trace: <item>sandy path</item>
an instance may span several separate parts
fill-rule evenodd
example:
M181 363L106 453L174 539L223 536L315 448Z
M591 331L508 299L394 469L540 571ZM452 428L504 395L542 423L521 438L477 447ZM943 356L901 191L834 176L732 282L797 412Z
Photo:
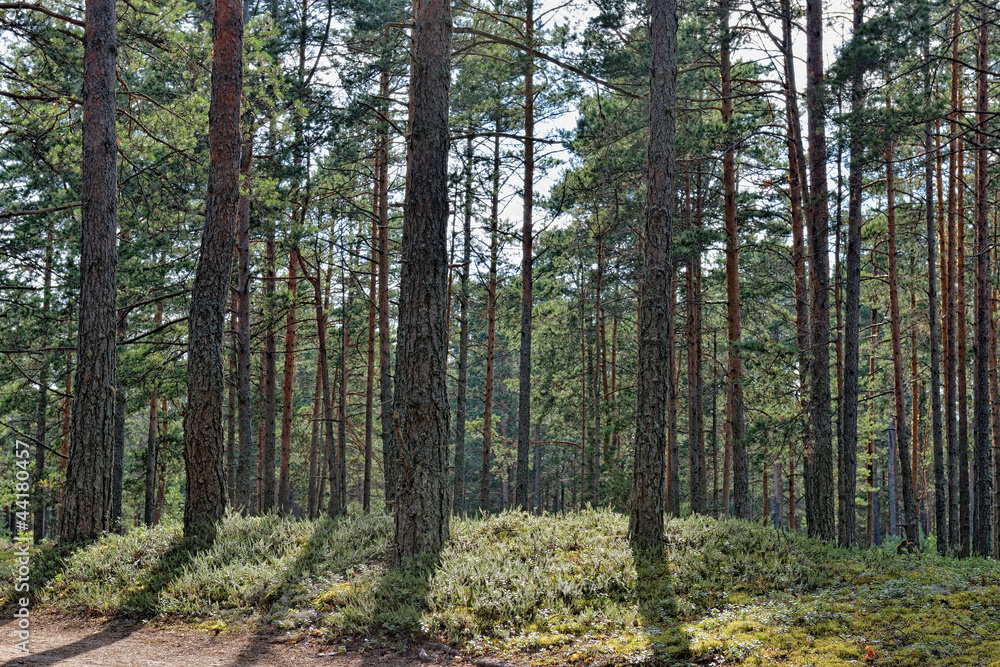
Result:
M11 618L0 619L0 667L56 665L63 667L99 666L104 667L152 667L171 666L196 667L241 667L253 665L281 667L312 667L322 665L340 667L400 667L404 665L469 665L468 660L429 648L410 647L396 651L381 647L365 648L362 644L352 645L345 651L320 639L308 639L292 642L288 637L267 632L230 633L217 635L172 626L51 616L32 617L30 655L14 647L17 640L15 623Z

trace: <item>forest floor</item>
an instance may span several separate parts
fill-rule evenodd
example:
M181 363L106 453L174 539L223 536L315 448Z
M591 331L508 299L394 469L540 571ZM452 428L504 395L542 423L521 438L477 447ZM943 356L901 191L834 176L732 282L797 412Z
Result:
M156 622L147 623L115 619L44 614L32 619L31 652L27 654L14 646L17 640L13 619L0 621L0 667L38 667L52 665L63 667L97 666L102 667L264 667L402 667L416 664L462 666L475 664L439 644L430 643L424 646L406 642L365 646L363 641L332 643L327 638L307 636L264 628L255 632L250 630L220 633L194 629L181 624Z
M269 665L398 666L421 664L498 666L613 665L701 666L720 665L828 667L846 665L1000 667L1000 564L992 560L937 557L931 540L917 554L897 555L891 540L880 548L845 550L752 523L697 517L666 522L665 557L652 563L632 553L627 541L627 517L609 510L536 517L516 512L453 521L451 542L436 559L404 569L387 565L392 520L380 513L300 523L275 517L227 517L212 548L195 550L184 542L178 526L133 529L68 554L46 545L31 553L33 657L14 654L12 614L0 615L0 667L19 665ZM12 600L13 560L0 549L0 608Z

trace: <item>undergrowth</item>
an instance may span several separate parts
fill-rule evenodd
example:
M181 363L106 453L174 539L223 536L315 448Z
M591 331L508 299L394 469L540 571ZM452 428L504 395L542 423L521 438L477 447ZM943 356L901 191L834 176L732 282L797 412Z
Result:
M801 537L744 522L697 517L666 522L666 560L637 563L627 541L627 518L607 510L538 517L516 512L452 521L452 539L435 564L390 568L391 519L384 515L355 512L343 519L296 522L275 517L226 517L212 547L195 553L183 542L180 526L163 526L110 536L69 556L45 548L32 552L41 572L33 580L34 593L53 610L142 617L167 616L217 630L254 621L304 633L435 637L474 653L516 654L537 664L647 664L844 665L1000 665L1000 565L980 559L953 560L930 554L898 556L888 550L842 550ZM0 551L0 604L10 599L8 560Z

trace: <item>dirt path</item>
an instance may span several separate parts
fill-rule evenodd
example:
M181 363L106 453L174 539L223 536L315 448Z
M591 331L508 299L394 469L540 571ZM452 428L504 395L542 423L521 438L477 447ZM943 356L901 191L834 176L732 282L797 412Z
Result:
M363 640L347 646L329 643L321 638L293 640L287 636L264 632L229 633L217 635L174 626L43 615L31 618L31 653L26 654L15 647L17 637L15 624L11 618L0 619L0 667L56 665L63 667L99 666L104 667L247 667L252 665L282 667L401 667L405 665L471 665L476 662L489 663L453 655L435 646L393 649L382 646L365 647Z

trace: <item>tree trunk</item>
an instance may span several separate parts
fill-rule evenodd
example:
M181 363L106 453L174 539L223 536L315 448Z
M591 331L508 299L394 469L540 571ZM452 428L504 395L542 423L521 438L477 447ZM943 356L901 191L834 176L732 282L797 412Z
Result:
M116 373L114 441L112 481L111 529L121 534L122 530L121 519L124 472L125 428L125 391L122 381L122 373ZM117 338L119 342L125 340L127 331L127 313L123 310L117 319Z
M487 338L483 436L479 509L489 511L489 492L490 482L489 467L492 443L492 426L495 343L496 333L496 307L498 247L498 217L500 177L500 126L498 120L494 140L494 152L492 180L490 230L490 258L487 299Z
M629 535L636 548L662 555L664 503L664 464L666 403L672 372L672 351L667 343L671 316L667 291L672 270L672 229L674 217L675 142L677 53L677 0L652 0L651 5L650 40L651 56L650 91L650 136L647 163L647 194L638 334L635 455L630 507Z
M322 364L317 361L313 397L313 406L311 422L311 433L309 463L309 476L307 494L307 511L309 519L314 519L318 517L318 509L320 497L320 486L319 481L323 474L321 466L319 449L320 431L322 420Z
M277 504L280 513L286 515L290 512L292 503L290 477L292 426L294 403L295 365L296 357L298 264L296 251L293 249L289 254L288 288L290 301L289 309L286 318L286 328L283 373L282 421Z
M367 352L364 451L364 464L362 498L362 507L365 512L370 511L370 503L372 475L374 398L376 321L377 317L377 270L378 264L377 249L378 227L378 187L376 182L374 197L374 213L371 232L371 250L369 264L368 331Z
M731 435L733 486L733 509L735 517L749 519L749 463L743 443L745 424L742 380L741 323L739 284L739 249L736 202L736 173L734 149L735 137L727 136L723 157L723 186L724 206L727 312L729 351L728 362L729 399L727 403L727 419ZM727 132L731 132L731 125L733 117L732 82L730 52L729 0L722 0L720 67L722 93L721 118Z
M447 250L450 52L452 29L451 6L443 0L415 0L413 8L410 97L413 112L410 128L400 287L396 392L401 468L396 509L395 556L398 563L422 553L439 553L449 536L449 493L446 474L450 409L446 386L447 341Z
M693 513L707 513L707 483L705 459L704 424L702 386L702 318L701 295L701 250L700 245L692 253L688 261L686 281L687 321L688 430L689 448L690 452L691 508ZM700 199L696 219L692 224L691 215L690 175L685 180L686 195L687 228L692 231L701 230ZM700 161L698 183L700 195Z
M924 129L925 157L925 213L927 229L928 261L928 310L931 372L930 383L931 411L931 426L936 471L938 461L943 461L943 446L939 340L940 336L940 323L938 317L937 289L938 283L936 274L938 241L936 236L938 225L934 218L934 207L933 170L935 162L932 157L940 152L934 150L931 122L927 120ZM924 84L927 95L932 95L931 85L930 50L929 38L930 32L929 26L924 45L925 70L924 77ZM916 390L916 341L913 340L913 361L914 389L913 393L914 415L917 414L918 394ZM914 450L912 482L916 485L917 454ZM910 538L917 543L919 535L915 532ZM916 440L917 435L915 419L913 435ZM929 13L925 20L930 21Z
M957 494L958 480L958 439L956 406L958 373L956 354L957 347L956 332L957 291L955 285L957 274L962 271L957 264L956 218L957 210L957 167L959 148L958 110L960 106L959 79L961 68L959 57L960 0L953 15L952 32L951 103L950 119L949 158L947 271L942 271L943 277L947 279L947 287L942 289L943 320L945 325L943 340L945 368L945 428L947 452L947 478L944 467L944 452L934 451L935 499L935 518L938 552L943 555L957 548L959 527Z
M524 81L525 104L524 176L521 280L522 284L520 334L517 466L515 495L518 506L525 511L531 511L528 490L528 464L530 441L532 307L533 224L534 136L534 111L533 58L528 55ZM525 37L529 47L533 46L534 36L533 0L526 0Z
M378 214L379 235L378 244L378 304L380 417L385 485L385 496L387 507L395 501L396 485L399 464L398 449L395 441L391 351L391 335L389 289L389 214L388 197L389 183L388 168L390 141L386 123L382 122L378 127L376 159L376 172L379 191ZM383 70L380 76L380 95L382 100L388 100L390 83L389 71ZM383 113L388 113L388 103L383 104Z
M600 495L601 449L602 432L601 419L601 379L600 375L601 339L600 333L603 266L603 236L598 218L597 245L597 262L595 278L594 323L594 346L593 357L591 361L594 429L592 436L593 443L592 456L593 475L592 480L592 503L595 508L599 506Z
M157 394L155 389L151 395L147 438L144 503L144 523L148 528L153 526L155 500L156 480L157 440L158 435L157 430Z
M669 294L668 303L670 316L668 330L668 345L671 351L671 365L668 377L667 414L667 473L669 481L668 487L669 491L666 501L668 513L676 518L680 518L680 490L678 420L677 410L679 378L676 373L678 365L674 358L677 350L676 341L676 329L674 325L674 316L676 312L677 290L676 273L673 268L669 277Z
M967 350L966 313L966 274L968 267L966 263L965 230L966 226L964 198L965 185L964 148L963 141L959 140L957 169L959 186L957 200L958 217L956 221L957 236L956 275L956 330L957 362L958 438L957 449L958 467L958 512L953 516L958 526L955 536L957 541L952 548L954 555L965 557L969 556L971 522L970 511L970 495L968 449ZM955 503L953 495L949 502Z
M453 507L454 511L464 515L465 507L465 439L468 378L468 352L469 338L468 315L469 289L469 274L471 267L471 226L473 210L473 146L471 135L466 142L464 219L463 226L463 249L459 304L459 355L457 369L456 426L455 433Z
M39 375L36 413L34 485L33 496L34 505L33 528L33 542L37 545L43 540L45 531L45 494L43 484L45 476L45 448L47 437L47 425L50 353L44 353ZM49 317L51 301L53 246L53 230L50 225L47 231L45 262L43 273L43 297L42 314L45 319ZM49 338L47 335L41 342L43 346L48 344Z
M241 0L230 3L216 3L213 21L212 91L209 118L209 181L205 223L192 295L188 327L188 403L184 413L185 464L186 470L185 535L201 534L209 541L214 539L216 522L225 512L222 415L224 318L231 273L239 194L240 140L240 105L242 97L243 62L243 13Z
M79 262L80 282L77 389L72 406L72 431L59 534L60 541L72 543L93 539L111 528L112 478L116 368L115 342L117 259L117 163L115 79L117 49L115 0L86 0L85 6L83 120L81 197L82 201L82 243Z
M823 97L823 21L821 0L806 0L807 34L807 90L810 190L808 201L809 240L811 264L811 338L813 353L811 368L810 430L813 443L809 465L812 485L814 527L810 525L810 534L827 541L835 537L834 510L833 463L831 435L829 363L829 283L828 232L829 222L826 167L825 111Z
M237 361L238 429L239 450L237 463L235 505L244 514L252 514L251 502L255 485L254 460L254 444L251 439L250 388L251 383L250 336L249 239L249 198L247 190L247 182L252 154L252 140L248 135L244 142L240 170L243 182L238 204L237 255L238 259L238 281L236 291L238 296Z
M346 436L347 416L348 356L350 350L351 307L352 295L347 283L342 275L341 281L344 292L342 296L342 329L340 357L340 389L338 403L337 442L338 452L337 459L338 491L336 511L331 510L331 515L339 514L346 511ZM331 506L333 501L331 496Z
M977 97L975 207L975 264L973 272L975 277L975 328L973 404L974 434L974 522L972 533L972 554L989 557L992 546L990 536L992 521L992 484L990 434L990 414L988 382L989 363L990 275L990 257L988 207L988 169L987 126L990 116L988 105L988 50L989 18L986 2L979 5L979 22L977 60Z
M276 351L274 295L276 282L276 249L274 220L268 219L266 224L264 294L265 303L264 314L265 327L264 342L263 429L263 465L261 507L261 513L272 512L276 506L275 500L276 484L275 476L276 414Z
M885 147L886 170L888 238L888 267L890 311L890 329L893 364L893 381L895 412L894 428L896 453L899 462L898 473L903 498L904 512L903 527L909 540L915 543L919 542L914 489L911 475L908 427L905 412L904 363L902 358L900 316L898 292L898 270L896 254L895 196L894 187L893 151L891 141ZM895 503L891 502L890 509L894 509ZM894 492L891 483L890 493Z
M842 467L839 472L843 492L839 521L839 542L842 547L849 548L856 544L857 537L856 514L857 451L858 441L858 384L860 341L860 287L861 271L863 171L862 161L864 153L863 139L856 132L852 132L849 145L850 161L848 180L849 200L846 263L843 386L841 409L841 439L840 446ZM851 94L851 110L853 115L859 115L863 108L862 74L859 69L852 79ZM856 34L863 25L863 4L854 3L853 29Z

